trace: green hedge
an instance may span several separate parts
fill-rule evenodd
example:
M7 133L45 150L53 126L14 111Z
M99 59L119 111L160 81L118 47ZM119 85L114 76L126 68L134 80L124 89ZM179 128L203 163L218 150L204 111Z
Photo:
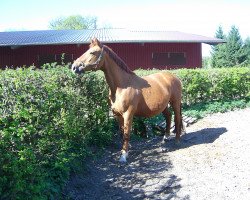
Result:
M208 70L204 69L195 70L189 71L191 70L178 70L177 75L181 78L183 85L183 101L187 104L191 104L199 102L206 102L214 100L228 99L232 99L241 98L249 95L250 87L250 68L224 68L222 69L212 69Z
M103 76L97 73L90 73L83 76L74 76L69 69L65 67L58 66L58 67L40 70L27 69L9 70L0 71L0 193L0 199L52 199L56 196L57 197L69 175L70 170L75 170L80 167L85 157L89 152L88 147L89 143L96 145L104 145L112 139L112 133L113 125L108 116L108 105L107 101L108 93L107 86ZM202 70L204 69L190 70L186 69L173 71L177 76L181 78L183 85L183 101L186 105L207 101L236 98L249 97L250 85L250 68L231 68L229 69L220 69ZM136 72L140 75L150 74L157 70L143 71L141 70Z
M73 170L80 166L82 161L88 150L87 144L103 145L111 139L111 122L107 115L108 111L107 96L107 88L103 78L94 73L79 77L74 76L71 71L66 68L58 68L42 70L23 69L15 70L6 70L0 72L0 180L0 199L50 199L58 195L69 175L70 169Z
M250 67L244 67L240 68L231 68L209 69L184 69L171 71L175 74L181 79L183 88L183 95L182 100L184 104L188 105L197 103L202 102L207 102L215 100L232 99L248 97L250 96ZM149 74L160 71L158 70L151 70L147 71L139 70L137 72L140 76Z

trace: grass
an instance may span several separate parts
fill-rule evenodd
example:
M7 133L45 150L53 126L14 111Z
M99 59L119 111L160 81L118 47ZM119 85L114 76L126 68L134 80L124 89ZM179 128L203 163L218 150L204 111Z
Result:
M238 109L242 109L248 107L250 107L250 98L246 98L244 99L229 100L211 101L213 102L200 103L189 106L183 106L183 113L184 115L194 117L198 119L202 118L210 114L221 112L222 113L233 110Z

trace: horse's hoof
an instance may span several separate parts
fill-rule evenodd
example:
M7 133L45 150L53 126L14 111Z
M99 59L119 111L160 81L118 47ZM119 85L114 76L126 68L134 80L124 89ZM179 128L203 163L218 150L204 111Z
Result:
M122 155L119 160L120 163L126 163L127 162L126 157Z
M176 147L177 146L181 146L181 143L179 139L175 140Z
M122 154L120 158L119 162L124 163L128 162L127 161L127 159L128 153L127 153L124 151L122 151Z
M164 136L162 141L163 143L168 141L170 137L165 135Z

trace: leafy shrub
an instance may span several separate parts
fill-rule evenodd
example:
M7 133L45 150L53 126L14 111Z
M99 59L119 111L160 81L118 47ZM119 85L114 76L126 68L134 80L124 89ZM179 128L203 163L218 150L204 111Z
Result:
M221 100L209 102L202 102L195 104L191 106L185 106L183 109L183 113L187 116L191 116L196 118L199 119L209 114L220 112L224 112L236 109L236 108L244 109L242 108L249 107L250 105L250 99L248 98L244 99L226 100Z
M207 102L216 100L227 99L235 99L245 97L250 90L250 68L223 68L221 69L208 69L210 70L205 69L187 70L177 70L175 75L179 76L182 81L183 85L183 102L186 104L192 104L202 102Z
M87 152L87 144L103 145L111 140L111 120L108 119L107 89L103 78L93 73L86 76L74 76L67 68L59 67L40 70L24 69L0 71L0 184L0 199L47 199L57 195L68 178L70 169L74 169L81 164L78 160L82 160Z

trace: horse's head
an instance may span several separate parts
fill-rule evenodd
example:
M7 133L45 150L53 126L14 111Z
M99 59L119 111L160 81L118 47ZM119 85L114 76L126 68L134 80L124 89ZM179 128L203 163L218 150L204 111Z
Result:
M72 71L75 73L80 74L85 72L86 71L95 71L100 69L103 64L104 60L103 59L104 51L101 43L100 43L96 38L91 40L91 43L88 50L73 63L72 67Z

